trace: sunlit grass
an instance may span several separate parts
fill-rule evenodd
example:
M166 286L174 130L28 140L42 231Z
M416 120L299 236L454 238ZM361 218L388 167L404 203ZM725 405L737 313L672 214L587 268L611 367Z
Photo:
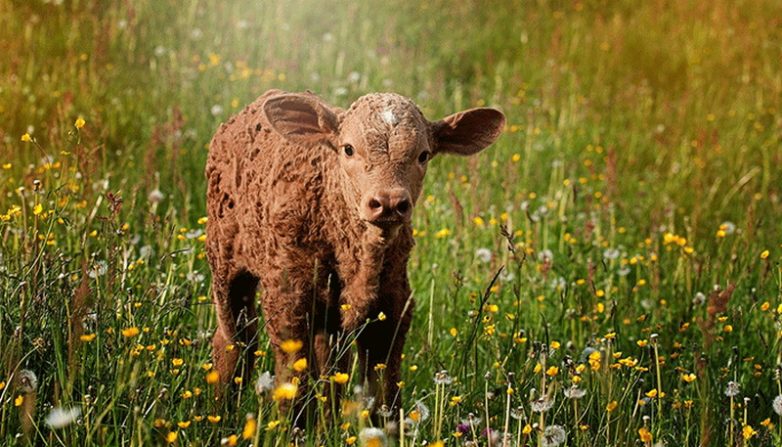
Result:
M417 445L441 441L446 445L769 445L781 443L780 322L782 318L782 203L782 103L781 8L776 2L496 2L259 2L101 2L0 2L0 43L7 56L0 65L0 347L0 445L250 445ZM255 356L255 376L228 399L217 400L219 378L211 364L210 339L215 326L204 247L205 201L203 170L208 142L219 124L267 89L312 90L341 107L367 91L391 90L413 97L431 119L464 108L492 104L507 113L509 126L498 143L476 159L434 159L414 222L417 245L409 269L418 307L403 362L404 425L388 414L374 431L355 363L318 380L310 396L318 414L303 431L293 431L283 403L303 392L297 383L271 384L272 354L264 335ZM330 407L337 384L349 391L339 412Z

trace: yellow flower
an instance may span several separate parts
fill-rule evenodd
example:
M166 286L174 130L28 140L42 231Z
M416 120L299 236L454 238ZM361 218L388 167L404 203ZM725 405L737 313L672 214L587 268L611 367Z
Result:
M438 239L442 239L448 237L451 233L451 232L448 228L444 228L435 233L435 237Z
M96 337L96 334L94 333L90 333L92 334L84 334L80 336L80 340L83 342L89 342L93 341Z
M551 349L556 350L560 348L561 346L560 342L556 341L552 341L550 345Z
M748 440L757 435L757 432L749 425L745 425L742 429L742 435L745 440Z
M175 358L173 359L172 360L172 365L175 367L179 367L183 365L184 364L184 360L180 358Z
M298 390L298 385L291 383L283 383L276 388L273 392L273 398L275 401L282 400L290 400L294 399Z
M74 125L77 129L81 129L85 124L86 123L84 119L81 116L77 118L74 124Z
M303 342L299 340L294 340L290 339L282 342L280 347L285 353L292 354L297 352L303 348Z
M640 440L645 443L651 443L653 438L651 432L645 427L641 427L638 431Z
M546 374L547 375L551 377L553 377L557 375L559 371L559 368L555 366L552 366L547 369Z
M770 254L770 251L768 250L764 250L760 255L760 259L764 260L768 258Z
M208 372L206 376L206 382L209 384L213 384L211 385L218 383L219 379L220 379L219 374L216 370L211 370L213 371Z
M29 133L24 133L21 137L21 141L24 142L31 142L32 140L32 139Z
M648 345L648 341L646 340L639 340L636 342L639 347L646 347Z
M184 429L188 428L191 424L191 421L187 420L189 421L179 421L177 424L178 427Z
M529 435L532 431L532 426L529 424L527 424L523 427L522 432L525 435Z
M338 372L333 375L332 375L330 379L334 382L338 384L344 384L348 382L349 376L347 373Z
M171 444L175 443L178 437L178 433L173 431L170 431L165 437L165 439L167 443Z
M266 428L268 432L269 431L274 430L280 423L280 421L278 420L273 420L268 423Z
M614 411L617 408L618 404L616 400L613 400L606 405L606 411L610 413L610 412Z
M307 359L305 358L300 358L293 363L293 369L298 372L302 372L306 370L307 368Z
M385 319L387 318L386 316L383 312L380 312L378 315L378 320L381 321L387 320Z
M19 395L15 398L14 403L14 404L16 407L20 407L24 402L24 397L23 395Z
M357 441L357 437L355 436L350 436L345 441L347 445L353 445Z
M0 390L3 390L5 388L6 384L6 382L4 381L0 381Z
M245 423L242 433L242 438L246 440L253 438L257 429L257 420L253 417L248 417Z
M687 383L691 383L697 379L697 377L695 374L691 373L687 374L686 373L681 375L682 380L686 382Z
M219 415L208 415L207 418L209 422L215 424L220 422L221 418L221 416Z
M41 204L37 204L34 206L33 213L35 216L40 215L43 211L43 207Z
M221 441L221 445L226 445L230 447L235 447L238 443L238 439L237 435L233 434L225 438L224 437Z
M121 332L123 336L127 338L131 338L137 336L140 332L139 328L134 326L122 330Z

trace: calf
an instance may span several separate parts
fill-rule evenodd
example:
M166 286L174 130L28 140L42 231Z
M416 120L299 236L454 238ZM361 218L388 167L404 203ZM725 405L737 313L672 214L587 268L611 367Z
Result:
M266 327L274 350L278 383L298 378L303 386L309 373L314 379L344 365L335 349L342 333L356 335L362 377L370 395L390 408L399 407L398 385L403 344L411 321L412 301L406 266L414 243L410 221L430 159L441 154L473 155L495 142L506 122L502 113L489 107L466 110L430 123L410 99L391 93L374 93L359 98L347 110L330 106L311 93L291 93L271 89L218 129L211 143L207 166L207 253L213 276L212 293L219 323L213 341L213 362L223 381L230 382L236 373L249 378L257 336L256 292L259 285L264 289L260 300ZM297 351L281 347L285 340L303 341L304 349ZM308 359L309 371L290 366L301 357ZM386 364L381 381L375 365Z

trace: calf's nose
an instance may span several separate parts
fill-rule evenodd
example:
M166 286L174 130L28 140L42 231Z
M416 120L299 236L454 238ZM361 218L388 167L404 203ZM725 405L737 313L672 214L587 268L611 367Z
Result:
M367 195L364 201L364 210L367 220L371 221L394 220L405 220L409 218L412 212L412 204L410 194L404 188L394 188L392 189L376 191L375 193Z

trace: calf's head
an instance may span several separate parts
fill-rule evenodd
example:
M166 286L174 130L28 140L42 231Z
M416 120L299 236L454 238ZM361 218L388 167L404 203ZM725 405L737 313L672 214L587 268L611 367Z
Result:
M358 99L346 110L330 107L313 94L284 93L269 98L263 105L264 113L275 131L292 141L308 147L325 146L336 152L339 158L342 191L346 202L361 220L386 230L393 229L409 221L415 204L421 192L424 177L430 160L441 154L472 155L484 149L495 141L502 131L505 121L504 115L496 109L476 108L456 113L434 122L429 122L411 100L397 94L383 93L368 94Z

